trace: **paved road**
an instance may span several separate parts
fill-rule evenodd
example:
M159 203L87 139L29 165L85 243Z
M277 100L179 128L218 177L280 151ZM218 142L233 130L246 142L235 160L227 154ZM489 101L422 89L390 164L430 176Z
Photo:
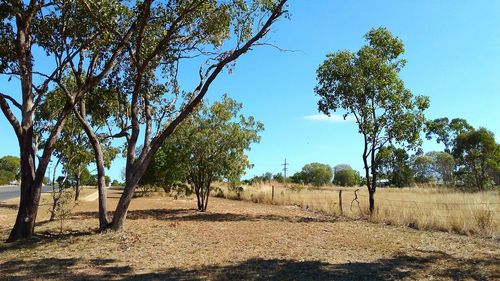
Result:
M0 201L4 201L8 199L14 198L20 196L20 190L19 186L0 186ZM52 189L51 186L43 186L42 188L42 192L51 192Z

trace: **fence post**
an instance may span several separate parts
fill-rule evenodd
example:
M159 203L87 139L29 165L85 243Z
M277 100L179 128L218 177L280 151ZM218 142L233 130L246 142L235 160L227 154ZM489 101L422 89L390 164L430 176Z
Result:
M274 203L274 185L272 185L272 203Z
M340 215L343 215L342 200L342 190L339 190L339 203Z

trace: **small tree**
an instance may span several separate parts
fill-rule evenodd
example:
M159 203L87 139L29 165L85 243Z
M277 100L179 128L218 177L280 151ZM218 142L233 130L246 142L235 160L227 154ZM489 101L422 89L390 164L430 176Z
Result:
M336 173L339 172L343 170L352 170L352 167L350 165L346 164L340 164L336 165L333 169L335 174Z
M284 182L284 178L282 173L278 173L273 175L273 180L277 182L282 183Z
M255 121L253 117L246 117L238 114L243 106L225 95L222 101L215 103L209 107L203 104L179 126L173 135L162 145L160 154L168 157L154 159L155 166L147 169L163 170L169 182L180 181L187 181L193 186L197 196L198 210L205 211L207 207L212 181L216 179L234 181L244 173L245 169L251 166L244 152L249 149L251 143L259 141L258 133L263 130L263 124ZM162 169L166 166L170 169Z
M417 155L413 157L412 162L412 168L416 182L423 183L428 183L434 180L434 169L433 171L434 163L434 159L427 155Z
M345 186L355 186L359 183L360 179L358 173L352 169L342 169L335 172L334 178L334 182L336 185Z
M306 164L302 169L300 173L300 178L304 184L311 184L315 186L320 186L325 185L331 183L333 175L332 169L329 165L313 162L315 163Z
M414 185L414 175L410 165L410 158L408 154L404 149L400 148L390 145L381 149L377 155L377 159L376 160L380 175L388 179L390 184L397 187L406 187Z
M4 184L8 184L12 181L18 179L20 175L20 166L19 164L20 160L18 157L12 156L5 156L1 158L0 159L0 185Z
M479 130L474 130L463 133L457 136L456 143L453 153L458 162L459 168L459 172L464 175L464 183L469 186L478 188L479 190L483 190L492 183L491 174L493 172L498 172L500 169L500 145L496 143L495 138L493 133L484 128L480 128Z
M455 161L452 155L446 152L432 151L425 154L432 159L432 169L436 179L444 184L453 184L453 174L455 166Z
M270 182L272 180L273 176L271 172L267 172L263 174L262 173L261 179L262 177L262 180L266 182Z
M318 84L315 89L316 94L320 96L318 107L320 111L328 115L333 111L341 109L345 110L344 116L353 115L358 125L358 130L364 137L363 160L367 185L369 193L370 213L373 213L378 169L376 160L378 151L385 145L392 142L413 147L421 142L419 134L425 119L422 112L430 105L427 97L418 96L414 97L410 90L406 89L398 74L406 62L398 57L404 53L404 47L402 41L394 36L385 28L371 29L365 36L368 44L364 46L355 54L346 50L330 54L317 71Z

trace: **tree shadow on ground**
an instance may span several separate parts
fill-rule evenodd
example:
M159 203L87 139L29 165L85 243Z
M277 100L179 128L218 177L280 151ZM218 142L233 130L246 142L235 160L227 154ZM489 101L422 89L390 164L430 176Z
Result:
M60 233L42 232L35 235L30 239L22 240L11 243L0 243L0 254L4 253L2 252L13 251L23 249L23 250L30 249L36 249L37 247L51 243L55 241L63 241L82 236L92 235L98 233L97 231L70 231L68 232Z
M258 214L254 215L250 214L220 213L210 212L200 212L195 209L145 209L143 210L132 210L127 213L127 220L149 219L153 219L171 221L200 221L215 222L238 221L281 221L297 223L316 222L333 222L336 220L332 217L321 216L315 217L291 216L284 216L265 214L266 215ZM79 212L74 214L76 218L80 218L97 217L97 212Z
M485 271L485 267L494 268L500 260L494 256L483 259L459 259L442 252L417 252L416 255L401 255L372 262L357 262L337 264L331 264L319 261L299 261L283 259L250 259L240 263L221 266L206 266L189 269L170 268L152 273L135 273L132 267L114 265L115 260L108 259L81 260L72 258L64 259L47 258L33 261L14 260L0 264L0 276L5 276L9 280L22 280L38 278L43 279L76 280L123 280L127 281L142 280L285 280L383 280L418 279L446 279L461 280L465 279L484 280L490 280L500 277L499 272Z
M120 280L219 280L382 280L421 279L446 279L461 280L465 279L484 280L489 280L500 277L497 273L487 274L484 270L484 266L495 266L500 261L495 257L481 260L473 259L457 259L443 252L432 252L430 253L421 253L415 256L405 255L382 259L372 262L355 262L339 264L331 264L319 261L300 261L276 259L267 260L263 259L251 259L241 263L222 267L216 266L207 266L189 270L177 269L171 269L161 272L128 276ZM438 266L444 262L451 265L445 268Z
M17 212L18 208L18 205L16 204L9 204L2 202L0 202L0 210L3 209L7 209L16 210Z
M82 260L74 258L47 258L30 261L18 260L8 261L0 265L0 276L4 276L6 280L44 280L48 279L53 280L111 280L118 276L123 276L133 271L131 266L117 266L112 264L117 261L113 259L102 259Z

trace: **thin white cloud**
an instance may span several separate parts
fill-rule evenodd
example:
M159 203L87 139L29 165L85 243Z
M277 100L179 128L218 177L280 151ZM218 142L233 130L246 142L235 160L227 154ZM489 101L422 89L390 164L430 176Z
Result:
M304 117L305 120L314 121L322 121L339 123L340 122L349 122L354 120L354 117L352 116L347 116L347 117L344 121L343 115L337 114L332 114L329 116L328 116L324 114L315 114L313 115L309 115Z

